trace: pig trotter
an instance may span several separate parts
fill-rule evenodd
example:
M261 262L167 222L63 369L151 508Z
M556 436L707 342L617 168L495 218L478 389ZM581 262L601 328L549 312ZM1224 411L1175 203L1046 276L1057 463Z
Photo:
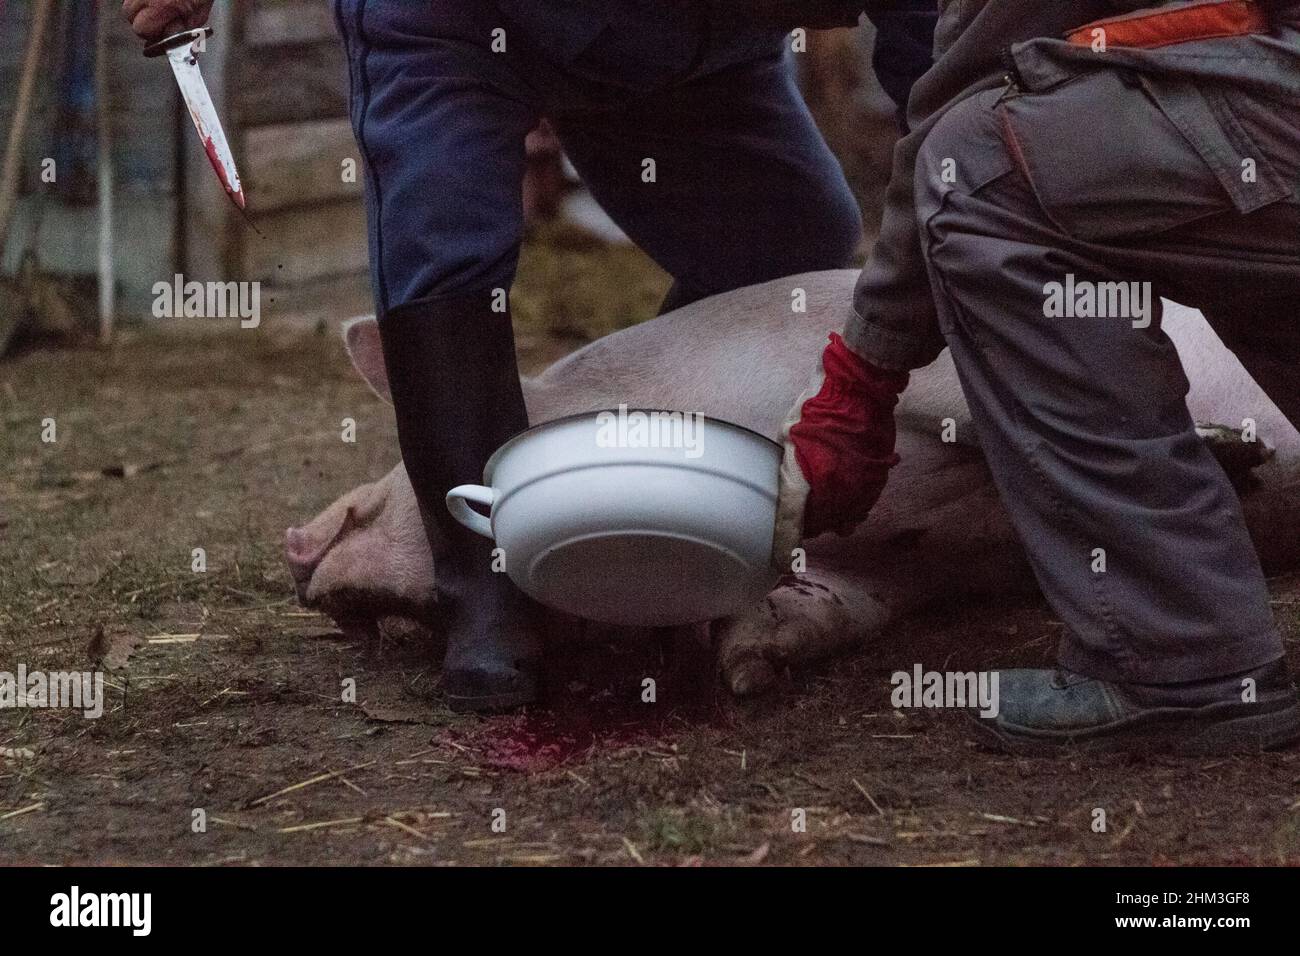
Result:
M719 671L726 687L737 697L757 696L773 688L787 669L807 666L859 647L889 619L889 608L881 601L866 594L854 580L826 570L810 568L802 574L789 576L757 606L746 612L713 623Z
M516 362L510 314L492 309L492 290L414 301L391 310L378 322L403 458L435 558L436 584L448 627L448 642L442 685L453 709L465 711L502 710L535 700L537 644L526 599L497 567L492 542L469 531L451 517L445 505L445 493L457 484L482 482L485 463L496 448L528 425Z
M1275 455L1275 449L1264 439L1244 430L1223 425L1197 422L1195 427L1197 432L1236 486L1249 478L1250 472L1271 460Z

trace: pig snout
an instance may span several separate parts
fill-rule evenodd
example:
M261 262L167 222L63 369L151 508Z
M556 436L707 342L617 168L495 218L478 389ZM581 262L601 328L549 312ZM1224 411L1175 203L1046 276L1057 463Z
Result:
M300 604L329 614L338 622L390 616L433 618L436 602L436 586L432 552L406 472L400 465L382 480L353 489L304 525L286 530L284 537L284 557Z
M313 603L309 592L318 569L327 556L355 530L356 521L352 506L340 506L336 504L308 525L301 528L288 528L285 534L285 557L299 603L306 607Z

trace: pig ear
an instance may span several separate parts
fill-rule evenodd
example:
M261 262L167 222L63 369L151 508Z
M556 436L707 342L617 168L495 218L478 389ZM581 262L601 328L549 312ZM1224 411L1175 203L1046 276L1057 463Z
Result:
M343 335L347 352L354 367L375 393L384 400L392 404L392 397L385 365L377 321L373 315L350 320L343 325Z

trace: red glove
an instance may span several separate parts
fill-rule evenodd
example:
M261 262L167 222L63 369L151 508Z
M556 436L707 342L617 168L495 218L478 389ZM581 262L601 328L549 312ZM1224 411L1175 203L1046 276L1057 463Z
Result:
M886 484L888 470L897 463L894 409L909 380L909 373L878 369L849 349L839 334L833 334L810 386L796 402L782 429L784 448L772 560L777 567L788 567L792 551L802 539L833 530L848 534L866 518Z

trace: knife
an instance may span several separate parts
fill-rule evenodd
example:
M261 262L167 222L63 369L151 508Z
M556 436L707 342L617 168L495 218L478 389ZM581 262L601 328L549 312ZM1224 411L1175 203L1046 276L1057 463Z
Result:
M206 40L214 32L209 26L175 34L147 46L143 52L146 57L167 56L185 103L202 142L209 160L227 194L240 210L245 209L245 198L240 179L227 139L198 65L198 55L205 50Z

